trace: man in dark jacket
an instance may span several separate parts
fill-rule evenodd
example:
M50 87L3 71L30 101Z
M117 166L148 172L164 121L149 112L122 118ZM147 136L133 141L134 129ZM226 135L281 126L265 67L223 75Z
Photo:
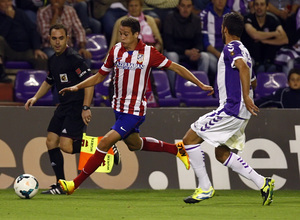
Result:
M14 60L27 61L31 63L35 69L40 69L47 70L47 57L45 53L40 50L40 46L41 42L40 37L36 29L36 27L22 10L13 7L12 0L0 0L0 82L10 82L4 71L4 61L9 60Z
M180 0L178 5L174 12L168 15L164 23L163 35L164 47L164 54L166 57L174 62L182 64L191 66L191 69L202 71L208 73L209 63L209 56L206 52L202 52L203 50L203 46L201 28L201 22L200 18L192 13L193 8L193 4L192 0ZM176 78L176 74L172 71L168 71L168 76L170 83L171 90L174 94L174 90Z

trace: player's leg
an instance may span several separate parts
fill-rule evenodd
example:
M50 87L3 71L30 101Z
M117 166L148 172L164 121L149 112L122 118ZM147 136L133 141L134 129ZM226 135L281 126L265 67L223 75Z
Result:
M122 137L114 130L110 130L101 140L99 143L97 148L94 154L88 160L80 174L72 181L66 181L62 179L59 180L60 185L64 191L68 194L72 194L74 191L76 189L100 166L104 159L107 153L107 151Z
M272 201L274 184L274 180L270 178L267 178L259 174L248 164L239 156L233 152L231 152L229 148L226 146L220 146L215 149L215 151L216 159L224 165L230 168L237 173L250 180L253 181L258 188L261 189L261 193L263 198L263 205L269 205Z
M194 193L183 200L187 203L197 203L205 199L209 199L209 198L213 197L215 191L214 190L211 183L206 170L204 153L201 147L201 143L203 142L203 139L196 134L192 129L189 129L185 135L183 139L183 142L186 150L189 156L189 159L192 167L198 180L198 186Z

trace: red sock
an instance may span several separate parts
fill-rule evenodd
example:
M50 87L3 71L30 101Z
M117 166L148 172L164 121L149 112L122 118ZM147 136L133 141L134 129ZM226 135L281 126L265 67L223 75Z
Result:
M143 142L143 146L142 150L146 151L163 152L167 152L173 154L173 155L177 155L178 149L175 144L172 144L161 141L151 137L142 137Z
M106 153L100 152L97 149L94 154L94 155L91 156L85 165L83 169L77 177L73 180L75 185L75 189L78 188L81 183L87 178L100 166L103 161L105 156L106 156Z

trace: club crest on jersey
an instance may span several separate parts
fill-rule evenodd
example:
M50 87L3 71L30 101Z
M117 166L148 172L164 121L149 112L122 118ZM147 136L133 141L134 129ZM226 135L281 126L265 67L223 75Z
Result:
M68 82L68 78L66 73L62 73L64 74L60 74L60 81L63 82Z
M144 60L144 55L142 54L138 54L137 58L137 62L140 63L142 63Z

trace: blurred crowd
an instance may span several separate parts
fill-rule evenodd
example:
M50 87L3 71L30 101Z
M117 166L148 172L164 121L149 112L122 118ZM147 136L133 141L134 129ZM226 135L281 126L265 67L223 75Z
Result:
M300 66L300 0L121 0L0 0L0 83L12 83L12 79L6 75L5 62L10 61L28 61L34 69L47 70L47 59L55 53L49 43L49 27L56 23L63 23L67 28L70 35L68 45L75 48L84 58L89 65L91 65L92 54L86 49L87 36L93 34L105 35L109 50L118 42L118 28L123 17L133 17L140 21L141 28L140 39L147 44L152 45L169 59L179 63L192 70L204 71L209 79L209 83L213 86L215 81L218 59L223 48L222 27L223 15L231 11L236 11L244 15L245 29L241 40L251 54L254 74L257 75L263 72L273 73L278 72L284 72L287 78L291 71L297 73ZM176 74L171 71L167 71L171 92L175 97L175 88ZM299 74L295 75L298 84L292 88L299 91L300 87Z

